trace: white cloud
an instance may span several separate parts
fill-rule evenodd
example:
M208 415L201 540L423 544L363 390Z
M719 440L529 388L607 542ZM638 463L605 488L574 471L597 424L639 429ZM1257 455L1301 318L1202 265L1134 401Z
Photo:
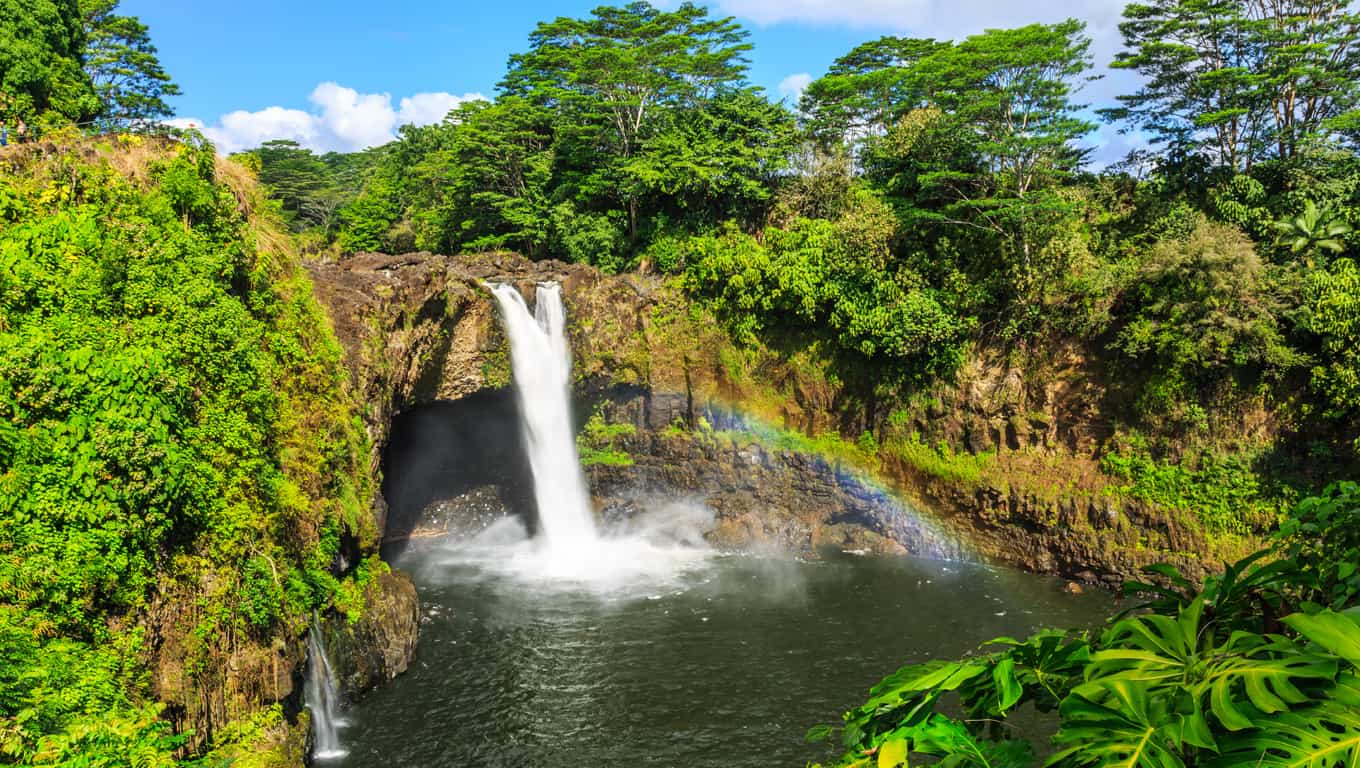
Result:
M359 94L356 90L328 82L317 86L310 96L310 101L321 108L319 123L323 130L336 140L332 148L354 150L381 144L390 140L396 127L396 116L389 94Z
M809 73L796 73L785 77L778 85L778 90L781 96L788 99L795 107L803 92L814 79Z
M168 122L179 127L195 127L216 144L219 151L229 153L252 148L272 139L290 139L316 151L354 151L392 141L397 127L407 124L425 125L440 122L448 112L463 102L486 98L480 94L421 93L402 98L394 109L391 94L364 94L333 82L323 82L308 96L314 111L306 111L275 106L252 112L239 110L222 115L214 125L195 118L177 118Z
M485 99L479 94L466 94L460 97L444 92L422 93L402 98L399 103L398 122L402 125L406 124L425 125L442 121L447 114L465 101L473 99Z

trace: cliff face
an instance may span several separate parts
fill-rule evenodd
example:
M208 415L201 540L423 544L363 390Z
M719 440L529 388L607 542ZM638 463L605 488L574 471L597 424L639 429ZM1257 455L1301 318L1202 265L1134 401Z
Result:
M378 472L394 414L439 401L456 401L510 384L508 352L484 281L511 282L529 297L537 281L557 281L563 286L573 344L578 397L610 421L632 424L637 432L615 447L628 454L631 466L596 466L589 471L593 489L606 513L624 514L640 497L683 493L704 503L716 515L714 539L734 546L770 543L807 550L828 546L951 556L972 554L1024 568L1110 584L1138 574L1142 566L1171 559L1194 573L1202 571L1205 543L1195 524L1175 513L1102 494L1098 482L1077 482L1063 473L1094 472L1090 454L1103 438L1096 394L1102 385L1069 353L1067 369L1030 377L1001 363L974 362L946 398L933 400L910 415L918 432L976 452L997 451L997 468L984 479L966 482L940 477L886 452L870 472L895 494L884 494L857 480L849 467L723 432L725 442L698 428L732 408L751 410L785 428L810 432L871 430L884 416L847 407L845 391L793 363L742 357L713 321L659 278L635 275L608 277L587 266L528 261L508 253L458 257L364 254L341 263L312 266L317 295L330 305L332 320L350 363L355 385L369 404L364 419L374 448L371 463ZM387 512L380 502L373 512L382 530Z
M679 502L705 508L713 517L709 543L730 549L774 549L812 555L823 549L890 554L908 554L941 559L969 557L969 549L951 531L862 472L853 471L816 455L776 449L739 434L718 436L644 431L619 444L631 458L630 466L593 465L587 469L588 480L605 518L629 518Z

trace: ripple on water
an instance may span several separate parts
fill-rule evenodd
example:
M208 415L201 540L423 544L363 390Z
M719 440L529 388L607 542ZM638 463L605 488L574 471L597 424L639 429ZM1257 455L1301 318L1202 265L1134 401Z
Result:
M940 655L957 656L996 636L1023 634L1041 626L1088 624L1106 611L1109 598L1098 593L1067 595L1056 580L963 564L850 556L812 563L776 557L737 556L696 549L671 558L662 553L644 567L590 563L589 576L564 587L526 563L537 553L526 540L502 539L493 547L431 553L414 567L424 603L442 607L423 627L417 664L348 713L353 724L344 735L349 754L330 766L633 766L739 766L797 765L827 757L823 747L802 743L808 726L838 720L840 712L859 703L872 683L902 664ZM601 548L603 555L657 553L633 543L622 549Z

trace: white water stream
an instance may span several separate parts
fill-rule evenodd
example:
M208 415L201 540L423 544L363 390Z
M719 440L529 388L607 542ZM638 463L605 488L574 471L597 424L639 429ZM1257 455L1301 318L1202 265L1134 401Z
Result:
M598 537L574 438L570 401L571 359L565 328L565 311L557 284L539 284L533 314L516 288L502 283L493 287L510 344L513 375L521 416L521 425L534 480L534 494L539 516L540 535L546 547L554 548L587 546Z
M457 545L454 562L475 563L547 586L612 591L622 587L667 580L706 559L711 552L703 546L701 533L712 521L710 513L702 507L673 500L634 521L626 531L599 531L576 446L570 399L571 357L561 290L557 283L538 284L533 312L515 287L505 284L487 285L495 296L510 345L512 370L524 440L533 478L539 528L534 540L526 540L523 525L515 518L506 518L472 541Z
M308 634L307 678L304 687L304 701L310 711L314 738L313 757L319 760L334 759L345 755L346 751L341 747L338 730L343 723L339 717L339 698L338 687L333 669L326 655L317 627L314 623Z

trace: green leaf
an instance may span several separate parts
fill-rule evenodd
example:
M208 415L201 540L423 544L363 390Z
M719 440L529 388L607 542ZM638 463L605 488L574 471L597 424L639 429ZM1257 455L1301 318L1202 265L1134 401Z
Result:
M908 741L901 737L893 737L883 743L878 749L876 762L877 768L896 768L900 765L906 766L909 749Z
M1008 656L1000 661L993 670L993 678L998 694L998 706L1003 714L1014 705L1023 696L1024 690L1016 676L1014 659Z
M1075 692L1064 701L1060 710L1064 724L1055 738L1056 744L1068 746L1050 758L1045 765L1100 766L1104 768L1184 768L1185 764L1177 750L1180 733L1163 704L1151 698L1142 686L1126 681L1112 683L1108 688L1110 706L1099 704Z
M1353 616L1328 610L1313 614L1295 614L1285 618L1284 622L1293 629L1311 641L1344 659L1354 667L1360 667L1360 622Z
M1231 768L1237 766L1256 766L1260 768L1350 768L1360 764L1360 708L1355 705L1360 699L1360 690L1353 678L1339 686L1335 700L1324 700L1311 707L1278 714L1259 720L1257 728L1224 740L1222 756L1211 764L1216 768Z

